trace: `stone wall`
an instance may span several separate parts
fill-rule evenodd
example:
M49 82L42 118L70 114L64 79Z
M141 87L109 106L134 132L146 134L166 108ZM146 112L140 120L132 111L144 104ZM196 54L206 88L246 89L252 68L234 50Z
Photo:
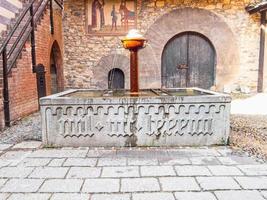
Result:
M193 31L198 32L206 36L213 44L217 54L216 77L216 82L214 88L218 90L237 90L241 87L249 87L252 91L256 90L257 83L259 51L259 34L260 28L259 23L259 19L257 15L251 16L245 11L245 7L249 2L249 0L210 0L212 1L203 0L197 1L179 0L144 1L138 0L138 28L148 38L150 46L140 52L140 86L143 88L154 88L161 87L161 54L166 43L174 36L185 31ZM68 88L107 88L107 83L102 83L108 80L108 69L112 68L112 63L106 63L107 67L103 67L101 63L105 57L118 54L123 57L128 56L128 52L121 47L120 37L112 36L93 36L86 33L86 9L84 0L65 0L64 28L65 50L64 64L65 78L65 86ZM129 76L126 76L126 86L129 86ZM117 68L125 68L125 66L114 66ZM122 69L126 75L128 71ZM102 74L100 80L98 74Z

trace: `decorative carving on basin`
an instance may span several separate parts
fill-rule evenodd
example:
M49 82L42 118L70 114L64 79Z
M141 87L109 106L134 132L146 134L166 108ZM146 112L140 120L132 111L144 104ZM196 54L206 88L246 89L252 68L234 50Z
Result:
M177 97L171 96L157 97L150 97L120 98L112 97L85 99L80 99L68 97L63 97L60 95L43 98L41 102L43 140L45 144L60 146L169 146L192 145L203 145L220 144L228 140L229 128L230 97L217 94L192 97ZM129 143L129 139L134 139L133 142Z

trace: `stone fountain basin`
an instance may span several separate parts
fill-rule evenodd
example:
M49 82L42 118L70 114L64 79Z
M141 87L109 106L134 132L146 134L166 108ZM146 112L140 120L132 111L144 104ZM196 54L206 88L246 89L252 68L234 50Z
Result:
M152 90L144 90L140 91L139 96L131 96L130 91L114 91L80 90L70 90L54 95L46 97L40 99L42 122L42 132L43 144L48 146L63 147L91 147L156 146L168 147L177 146L195 146L218 145L226 144L229 136L230 126L230 110L231 96L197 88L178 89Z

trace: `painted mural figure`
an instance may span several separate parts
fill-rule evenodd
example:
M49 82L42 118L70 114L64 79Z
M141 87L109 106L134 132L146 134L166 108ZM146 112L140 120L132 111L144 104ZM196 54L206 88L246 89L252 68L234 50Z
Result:
M120 9L119 8L121 15L121 22L125 29L126 30L130 29L129 28L129 24L130 22L134 22L135 20L135 12L128 9L126 4L126 0L122 0L121 2Z
M92 34L109 35L125 35L129 29L134 29L137 25L137 20L136 16L137 10L137 0L85 0L87 6L87 21L88 33Z
M100 29L104 27L105 25L105 20L104 9L105 1L103 0L94 0L92 4L92 28L97 28L98 26L98 13L99 11L100 20L100 24L99 22L100 28Z
M114 27L116 31L117 29L117 20L118 18L117 13L115 7L115 6L114 4L111 12L112 20L112 26L111 31L113 31Z

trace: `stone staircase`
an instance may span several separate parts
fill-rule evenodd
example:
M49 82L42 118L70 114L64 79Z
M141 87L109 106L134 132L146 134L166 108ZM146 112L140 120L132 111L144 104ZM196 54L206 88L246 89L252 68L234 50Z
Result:
M11 23L11 21L15 19L18 14L22 9L23 7L23 3L18 0L0 0L0 36L1 38L6 34L7 30L9 27Z

